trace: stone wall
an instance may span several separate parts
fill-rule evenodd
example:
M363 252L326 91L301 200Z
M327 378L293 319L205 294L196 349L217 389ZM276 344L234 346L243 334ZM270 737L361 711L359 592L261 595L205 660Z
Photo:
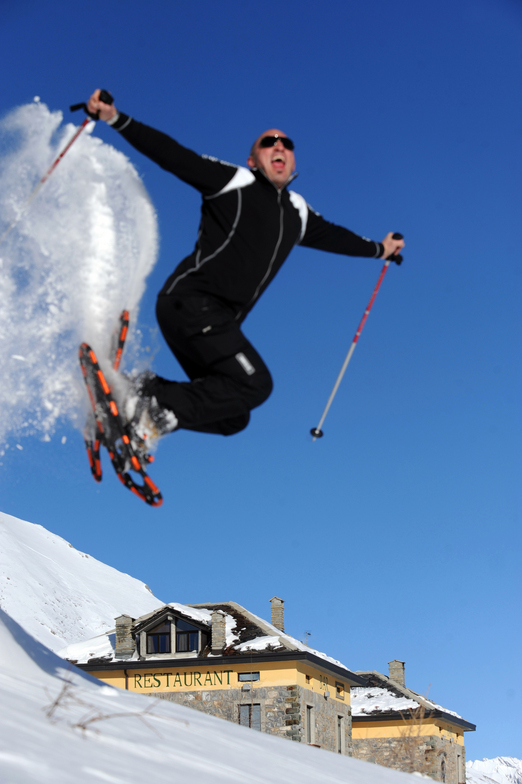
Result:
M183 692L168 692L156 693L152 696L172 701L235 723L239 723L239 705L246 704L261 705L261 731L299 742L307 743L307 705L313 709L312 743L338 753L338 716L342 716L342 729L343 733L341 753L350 755L352 750L351 731L351 715L349 706L337 700L327 699L323 695L301 687L295 685L274 687L257 687L247 690L242 688L222 690Z
M418 772L429 776L435 780L452 784L465 784L465 751L464 747L452 741L436 736L421 736L413 735L399 738L353 739L353 757L406 772Z
M286 714L286 687L259 687L251 690L245 690L241 688L222 690L182 692L165 692L153 694L154 696L181 704L221 718L234 723L239 723L239 705L246 704L255 704L261 706L261 731L273 734L284 735Z
M299 737L292 738L301 742L308 742L307 734L307 707L313 708L313 730L311 740L313 744L334 752L352 756L352 726L350 706L344 702L325 697L323 693L318 693L314 691L296 686L291 686L286 688L290 694L299 695L294 700L299 700L300 710L300 724L293 727L293 731L299 730ZM338 717L343 717L342 726L343 736L341 740L341 751L338 747Z

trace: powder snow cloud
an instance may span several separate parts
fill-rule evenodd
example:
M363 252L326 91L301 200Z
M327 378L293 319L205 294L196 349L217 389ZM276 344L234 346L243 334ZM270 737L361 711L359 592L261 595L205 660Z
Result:
M127 157L91 134L96 123L89 124L26 210L23 205L46 171L76 130L75 125L62 123L62 112L53 112L37 100L10 113L0 122L0 236L15 219L16 223L0 244L0 373L3 381L0 390L0 442L13 435L32 433L48 439L61 419L83 424L86 397L77 361L77 344L86 339L102 358L108 354L111 332L123 307L131 310L134 325L146 278L156 260L159 246L156 213L136 171ZM135 361L139 351L139 334L131 329L126 361Z

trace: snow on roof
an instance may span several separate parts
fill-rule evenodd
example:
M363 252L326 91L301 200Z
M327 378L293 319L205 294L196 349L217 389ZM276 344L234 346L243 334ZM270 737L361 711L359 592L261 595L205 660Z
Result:
M352 714L360 716L379 713L394 712L400 712L404 710L414 710L421 707L429 711L436 710L463 720L458 713L451 711L402 685L397 683L381 673L370 671L356 673L370 680L371 686L352 688Z
M58 651L57 654L63 658L76 663L85 663L92 658L106 658L110 660L114 658L115 648L115 632L100 635L87 640L72 644Z
M457 713L437 704L430 700L424 697L423 700L427 705L427 706L453 716L460 719L464 718Z
M186 617L188 617L197 622L205 624L209 626L211 625L211 612L203 609L197 609L189 605L185 605L175 602L171 602L166 605L170 607L175 611Z
M358 716L367 715L375 713L383 713L407 711L411 709L414 710L419 707L419 703L411 699L404 697L399 697L388 689L381 687L351 687L351 696L352 716Z
M266 650L270 648L284 648L278 636L263 636L238 644L235 648L236 650L241 652L250 651L257 651Z
M76 663L86 663L93 658L103 658L110 661L115 659L115 628L109 632L77 643L73 643L57 651L59 656ZM158 607L153 611L135 619L141 624L152 618L166 608L170 608L176 613L201 624L210 625L211 621L211 612L204 610L197 610L189 606L178 603L171 603ZM127 661L137 660L138 656L136 651Z
M226 631L226 648L228 654L233 653L243 654L250 650L257 652L279 650L301 651L308 652L327 662L350 672L348 668L337 660L312 648L283 632L273 625L253 614L234 602L193 606L172 602L158 608L152 612L135 619L135 628L142 628L148 621L168 608L172 609L174 613L210 627L213 609L218 609L225 615ZM82 642L71 644L58 651L60 656L76 663L84 664L95 658L105 659L109 662L115 660L115 629L105 634ZM249 625L249 636L245 639L240 639L246 632L246 625ZM136 651L129 660L138 660ZM147 656L147 660L155 659L155 656ZM216 654L208 653L208 657L212 658ZM244 624L238 629L238 623Z
M322 652L312 648L304 643L286 634L280 634L280 639L283 640L291 641L296 648L301 651L305 651L334 665L350 672L350 669L340 661L333 658Z
M189 618L197 623L203 624L209 627L211 626L212 611L191 605L186 605L175 602L171 602L166 605L145 616L136 619L139 625L149 618L155 615L166 607L170 608L176 613L186 618ZM228 647L233 646L238 639L236 631L236 619L225 612L225 623L226 645Z
M262 650L268 648L272 643L267 641L276 638L279 640L281 647L286 647L292 650L298 650L308 652L336 666L344 669L350 672L349 668L339 661L329 656L324 653L312 648L304 643L283 632L277 627L241 607L241 611L245 613L250 618L256 622L256 624L268 634L264 637L266 643L265 648L260 647L256 647L256 650ZM256 644L258 640L263 638L256 638ZM253 648L244 648L249 650Z

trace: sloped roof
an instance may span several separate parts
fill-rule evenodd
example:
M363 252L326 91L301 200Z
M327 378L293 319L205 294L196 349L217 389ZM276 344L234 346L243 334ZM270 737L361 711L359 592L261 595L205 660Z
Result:
M218 656L232 657L248 655L250 661L253 656L265 654L283 655L292 653L307 654L345 672L345 677L355 683L363 681L339 661L302 643L266 621L253 614L237 603L231 601L227 602L187 605L172 603L166 604L152 612L131 621L134 634L158 619L169 610L180 617L206 627L210 633L212 611L219 610L224 614L226 626L226 647ZM70 645L59 651L59 655L77 664L102 664L121 661L115 657L115 629L107 633L83 642ZM217 658L208 647L200 655L206 658ZM140 660L136 652L126 663ZM155 656L147 656L146 661L154 660Z
M208 609L210 613L215 610L220 610L236 621L235 628L235 639L232 645L226 651L227 655L235 655L253 651L273 650L300 651L309 652L337 666L349 670L341 662L327 655L312 648L283 632L278 628L250 612L237 603L231 601L218 604L202 604L190 606L196 609Z
M465 731L476 729L475 725L468 722L458 714L441 706L381 673L374 671L357 671L356 674L366 679L368 686L351 687L351 696L352 714L353 720L382 719L389 717L409 717L411 711L420 711L426 716L436 716L460 727Z

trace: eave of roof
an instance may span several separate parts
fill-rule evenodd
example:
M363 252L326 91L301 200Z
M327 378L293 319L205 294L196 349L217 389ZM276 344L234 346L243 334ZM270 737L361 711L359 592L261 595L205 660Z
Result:
M275 651L268 654L249 651L247 655L221 656L214 656L210 658L163 659L123 660L113 660L102 663L91 664L87 663L79 663L75 666L84 671L91 672L114 670L149 669L190 667L206 665L208 667L236 664L245 662L253 666L257 663L261 663L277 661L307 661L317 669L337 675L351 686L366 686L366 681L358 675L347 669L336 665L307 651Z
M403 721L408 721L409 719L405 712L394 711L385 713L378 712L362 715L352 715L352 725L367 723L372 723L384 721L397 721L398 718ZM461 727L465 731L475 731L477 726L461 718L440 710L426 710L423 715L423 719L441 719L448 723ZM413 721L417 721L414 717Z

